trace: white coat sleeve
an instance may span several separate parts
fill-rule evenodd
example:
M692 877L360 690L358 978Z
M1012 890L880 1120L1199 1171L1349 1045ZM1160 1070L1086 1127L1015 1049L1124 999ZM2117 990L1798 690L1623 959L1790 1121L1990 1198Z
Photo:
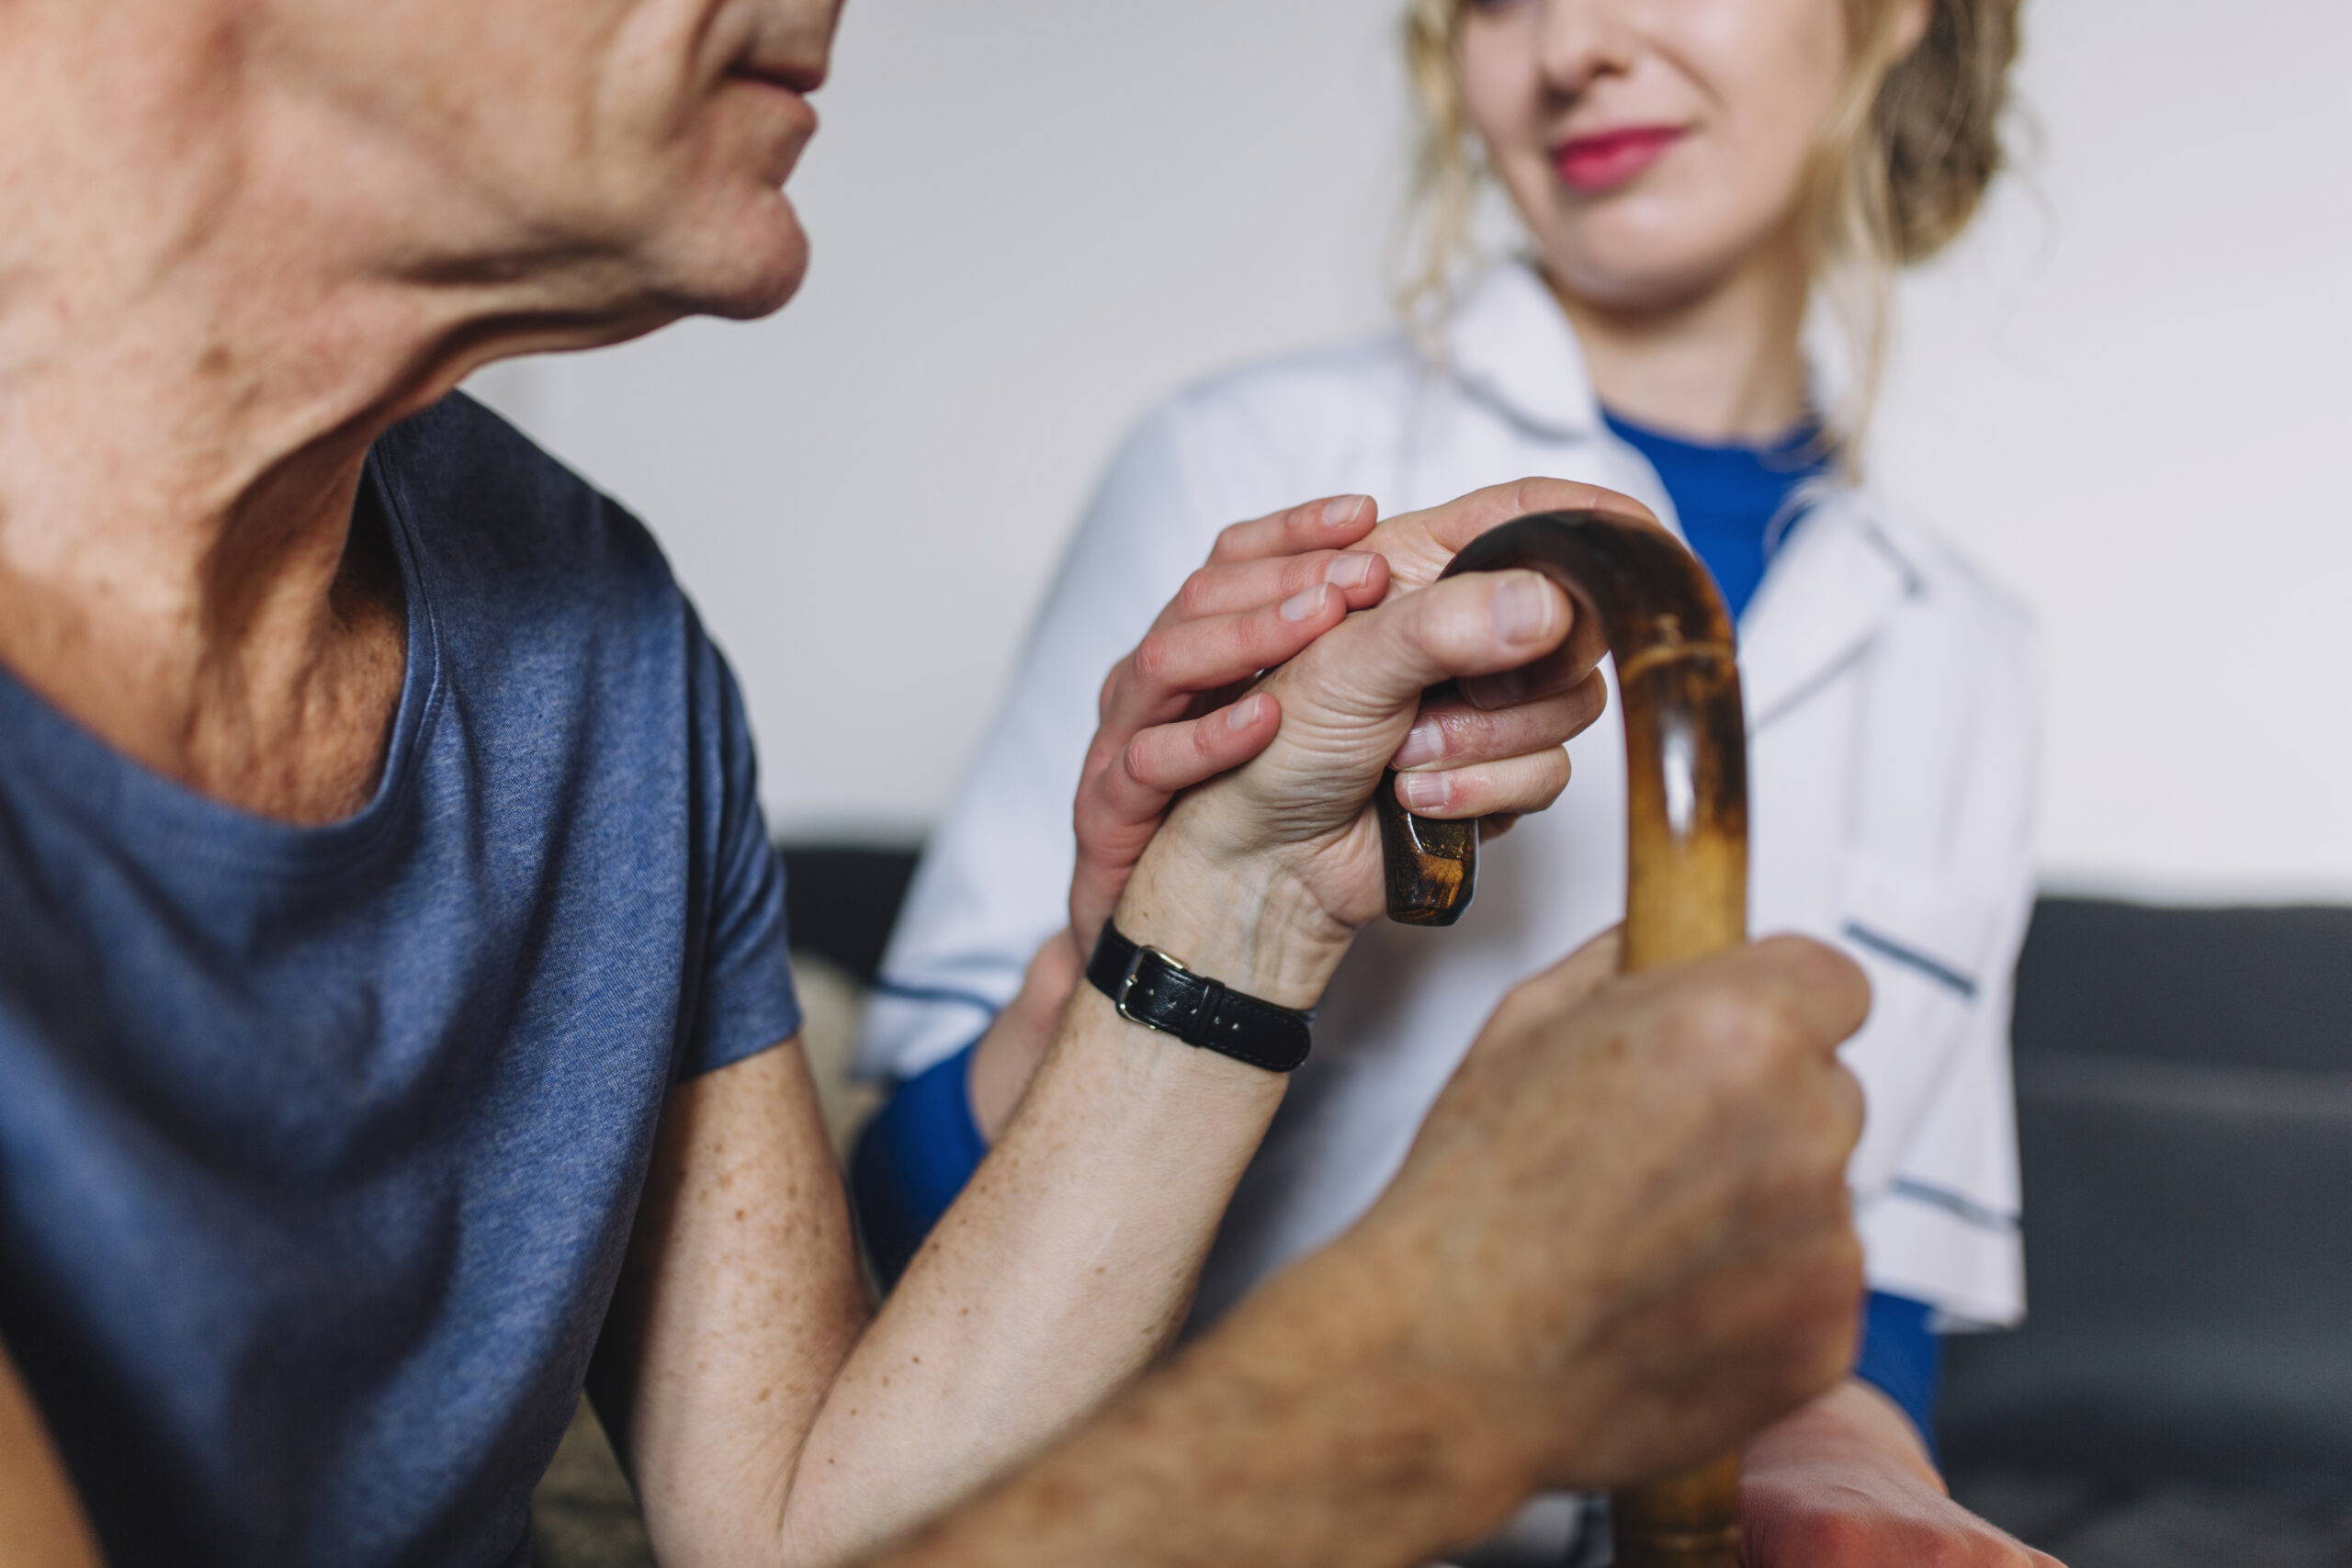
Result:
M1966 965L1959 976L1973 987L1956 1041L1881 1174L1857 1186L1857 1222L1864 1241L1871 1287L1933 1304L1943 1328L2004 1326L2020 1321L2025 1310L2020 1190L2009 1045L2015 970L2035 900L2033 821L2038 773L2039 710L2032 630L2023 615L2006 606L1977 623L1973 646L1958 650L1976 675L1972 722L1962 728L1951 826L1943 858L1949 900L1984 912L1983 932L1973 952L1953 953Z
M926 850L899 919L864 1020L854 1071L866 1079L909 1077L971 1043L1016 992L1029 960L1046 937L1064 925L1075 855L1072 811L1080 772L1097 725L1099 691L1111 668L1135 647L1228 522L1191 459L1182 400L1146 418L1114 460L1057 576L1004 703Z

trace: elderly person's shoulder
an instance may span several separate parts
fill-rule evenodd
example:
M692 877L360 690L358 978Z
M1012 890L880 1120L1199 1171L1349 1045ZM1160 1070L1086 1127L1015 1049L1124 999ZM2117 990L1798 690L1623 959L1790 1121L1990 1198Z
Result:
M403 544L421 548L428 594L455 585L451 578L495 587L514 612L581 606L582 595L650 596L656 604L674 605L677 588L659 547L636 517L491 410L463 392L453 392L379 436L370 455L371 477Z

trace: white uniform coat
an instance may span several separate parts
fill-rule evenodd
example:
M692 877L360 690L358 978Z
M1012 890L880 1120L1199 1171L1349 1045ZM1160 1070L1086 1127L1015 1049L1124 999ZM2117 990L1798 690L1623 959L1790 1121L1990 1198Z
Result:
M2030 907L2036 702L2029 617L1936 536L1867 491L1833 489L1787 534L1738 629L1751 748L1751 930L1804 932L1841 945L1869 972L1873 1010L1845 1055L1868 1093L1867 1129L1849 1172L1872 1287L1933 1303L1949 1325L2013 1323L2024 1309L2008 1032L2012 970ZM1532 473L1589 481L1634 495L1677 526L1656 471L1604 426L1571 329L1534 274L1507 264L1479 278L1452 319L1441 364L1396 334L1230 374L1178 396L1146 419L1114 461L1061 572L1003 710L930 847L888 951L857 1058L866 1075L910 1076L969 1043L1015 991L1030 954L1066 918L1072 800L1103 673L1130 649L1227 525L1327 493L1371 493L1388 515ZM1505 990L1619 919L1625 850L1623 733L1612 711L1570 746L1574 779L1557 805L1486 847L1474 907L1451 931L1375 924L1363 934L1320 1004L1313 1049L1237 1195L1204 1280L1199 1311L1215 1315L1273 1269L1339 1233L1382 1190L1467 1045Z

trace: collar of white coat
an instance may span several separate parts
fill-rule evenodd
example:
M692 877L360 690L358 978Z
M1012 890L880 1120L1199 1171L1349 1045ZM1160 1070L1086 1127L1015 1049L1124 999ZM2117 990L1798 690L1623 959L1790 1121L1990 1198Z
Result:
M1900 522L1867 491L1839 486L1822 495L1779 551L1740 626L1740 660L1750 728L1761 728L1839 672L1864 650L1882 624L1900 604L1928 591L1931 563ZM1467 286L1445 325L1446 368L1463 388L1524 427L1559 440L1609 436L1580 346L1566 316L1532 265L1515 260L1493 265Z
M1739 660L1748 728L1753 734L1826 684L1863 654L1882 626L1905 603L1930 593L1929 555L1904 536L1910 531L1868 491L1842 486L1823 495L1777 553L1739 626Z
M1516 423L1554 437L1589 436L1603 430L1600 408L1578 342L1566 317L1532 265L1522 261L1507 261L1489 266L1467 285L1446 321L1443 336L1447 371L1470 393L1490 403Z

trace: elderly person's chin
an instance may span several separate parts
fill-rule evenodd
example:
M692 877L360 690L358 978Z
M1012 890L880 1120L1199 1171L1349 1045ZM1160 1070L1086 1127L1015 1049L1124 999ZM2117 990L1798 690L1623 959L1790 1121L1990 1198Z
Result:
M776 310L797 293L808 269L811 245L786 186L817 127L801 95L731 73L707 97L691 107L658 98L632 104L615 118L621 129L583 157L561 129L532 124L519 144L481 152L474 166L495 171L482 182L492 197L461 218L443 208L450 254L439 271L504 278L514 295L491 299L487 310L534 321L532 347L588 346L639 335L687 315L751 320ZM553 343L536 340L537 328L558 322ZM454 159L423 161L433 170Z
M758 200L715 211L687 213L667 229L651 247L649 283L669 316L700 314L740 320L759 318L780 309L798 291L809 264L809 242L788 198L771 189Z
M656 287L682 312L737 319L757 318L781 308L798 289L809 262L809 240L784 187L815 130L814 118L798 94L776 91L756 81L737 79L722 87L715 132L675 181L641 248Z
M592 264L586 276L619 283L624 295L634 293L662 320L698 314L749 320L775 311L797 292L808 266L810 242L784 185L806 144L807 131L784 141L738 134L744 127L721 123L724 129L682 156L649 160L625 182L608 180L606 188L627 192L588 227L604 229L603 244L589 237L582 251L621 263L614 272ZM614 300L637 332L660 323L639 316L634 300Z

